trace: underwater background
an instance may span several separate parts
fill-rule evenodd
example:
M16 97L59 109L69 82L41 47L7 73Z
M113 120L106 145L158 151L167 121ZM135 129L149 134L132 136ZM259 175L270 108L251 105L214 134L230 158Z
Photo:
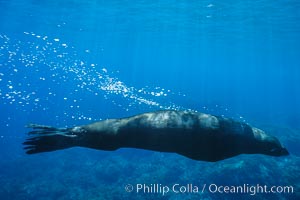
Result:
M300 2L296 0L276 1L264 0L226 1L166 0L134 0L126 1L108 0L53 0L0 0L0 190L0 200L47 199L58 199L208 199L300 199ZM122 118L146 112L168 109L190 110L224 116L248 123L278 137L291 154L285 157L273 157L261 155L243 155L213 163L192 160L176 154L155 152L135 149L122 149L112 152L78 148L26 156L22 143L28 138L26 124L36 123L60 127L70 127L110 118ZM201 192L203 185L234 186L254 186L259 184L270 186L293 186L293 192L261 193L223 193L205 190ZM177 184L183 187L182 191L164 194L154 191L138 192L134 189L139 184L162 187ZM185 190L191 184L200 188L196 193ZM128 186L133 187L134 191L128 192Z

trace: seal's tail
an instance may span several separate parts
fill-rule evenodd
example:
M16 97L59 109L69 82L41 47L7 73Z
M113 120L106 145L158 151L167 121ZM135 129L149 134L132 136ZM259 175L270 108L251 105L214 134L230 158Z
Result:
M26 127L34 129L27 134L32 135L32 137L28 138L23 144L25 145L24 149L25 149L27 154L33 154L43 152L53 151L68 148L75 146L75 142L74 137L76 137L77 136L71 134L70 129L66 128L58 128L47 126L34 124L30 124Z

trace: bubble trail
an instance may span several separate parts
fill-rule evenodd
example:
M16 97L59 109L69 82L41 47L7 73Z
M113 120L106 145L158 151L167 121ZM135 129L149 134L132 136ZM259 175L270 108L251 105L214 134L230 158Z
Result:
M177 94L168 89L147 86L140 88L129 86L118 78L113 72L109 72L108 68L79 58L76 48L57 37L52 38L46 35L38 34L31 32L24 32L25 40L18 40L10 39L6 34L0 34L0 81L1 85L0 92L0 98L3 105L13 105L15 109L21 110L25 112L40 111L47 111L50 103L55 103L59 98L70 103L70 108L76 109L76 112L65 112L64 114L75 119L93 120L84 114L79 110L83 100L70 98L75 94L88 92L91 96L101 97L109 101L118 107L127 111L143 106L148 108L165 109L173 109L178 110L183 108L169 101L171 96L184 96L181 94ZM56 90L59 88L69 86L71 82L73 86L67 88L68 92L64 97ZM90 50L84 50L83 53L90 53Z

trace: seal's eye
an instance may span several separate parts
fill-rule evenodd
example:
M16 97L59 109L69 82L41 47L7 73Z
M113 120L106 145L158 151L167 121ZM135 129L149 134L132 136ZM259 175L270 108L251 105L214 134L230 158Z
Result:
M278 151L278 149L274 148L270 150L272 153L276 153L274 152Z

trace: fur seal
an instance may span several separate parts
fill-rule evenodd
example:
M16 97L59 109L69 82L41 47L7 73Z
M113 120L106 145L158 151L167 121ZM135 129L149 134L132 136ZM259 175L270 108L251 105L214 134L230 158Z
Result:
M110 119L101 121L86 125L69 128L58 128L47 126L31 124L28 127L35 129L28 133L34 136L29 138L23 143L28 154L33 154L43 152L53 151L77 146L110 151L124 147L144 149L165 152L174 152L195 160L209 161L214 162L242 154L264 154L274 156L281 156L289 154L286 148L281 145L277 138L266 134L265 132L257 128L252 127L245 123L222 117L207 114L188 111L179 111L167 110L141 114L127 118L117 119Z

